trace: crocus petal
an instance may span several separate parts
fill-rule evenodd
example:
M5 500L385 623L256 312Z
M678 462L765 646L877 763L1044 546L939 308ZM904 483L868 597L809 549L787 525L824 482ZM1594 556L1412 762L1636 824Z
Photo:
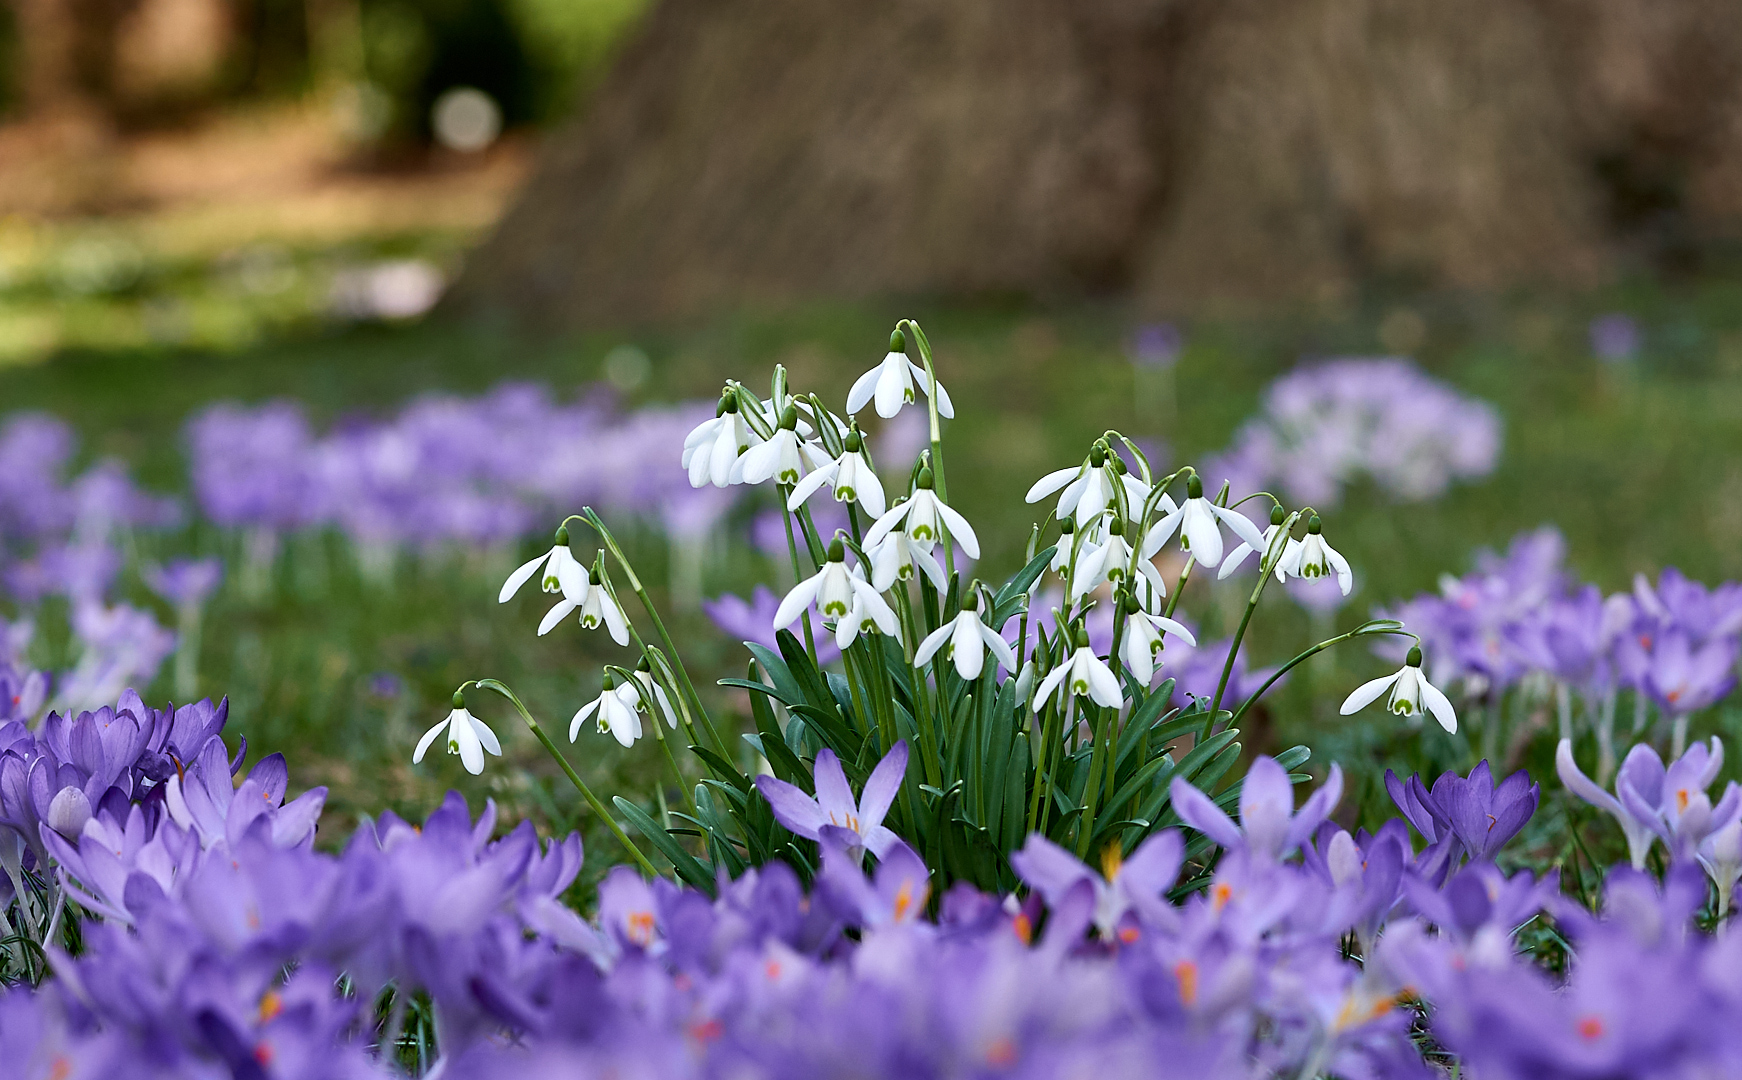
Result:
M848 816L857 816L857 804L838 758L832 750L825 747L818 752L815 761L813 771L818 806L831 823L844 827L848 826Z
M526 581L530 579L540 566L550 555L546 552L523 564L512 573L502 587L499 593L499 603L506 603Z
M903 782L909 756L906 740L898 740L873 770L865 785L860 802L860 830L863 835L880 826Z
M1347 697L1340 708L1340 715L1350 715L1365 707L1387 691L1403 675L1401 670L1388 675L1375 679L1361 685Z
M1599 787L1579 769L1573 757L1572 744L1569 739L1561 739L1557 747L1556 758L1556 771L1562 782L1573 794L1589 804L1605 810L1619 817L1624 812L1617 798Z
M1170 797L1173 808L1185 824L1209 837L1224 848L1236 848L1242 843L1242 833L1234 823L1208 796L1181 778L1175 778L1170 785Z
M1282 850L1286 853L1303 844L1329 816L1340 800L1343 788L1343 778L1339 766L1334 762L1325 782L1306 801L1295 814L1289 826Z
M1293 808L1293 793L1286 771L1270 757L1259 756L1252 764L1242 784L1240 800L1240 824L1251 849L1273 858L1282 855Z

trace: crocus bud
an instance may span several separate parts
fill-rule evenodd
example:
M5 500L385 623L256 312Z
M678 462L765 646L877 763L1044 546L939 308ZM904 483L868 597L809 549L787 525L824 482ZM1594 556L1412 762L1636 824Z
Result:
M67 787L58 792L50 802L45 822L57 833L70 840L75 840L92 816L92 809L88 798L82 790L76 787Z

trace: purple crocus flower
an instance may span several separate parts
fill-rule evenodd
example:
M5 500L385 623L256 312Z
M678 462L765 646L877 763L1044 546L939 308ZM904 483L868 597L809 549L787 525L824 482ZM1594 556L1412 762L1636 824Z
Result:
M1183 859L1184 846L1176 830L1163 830L1148 837L1126 858L1117 840L1110 842L1102 853L1100 874L1084 864L1072 854L1037 833L1029 836L1023 848L1010 856L1011 866L1022 880L1045 898L1049 906L1060 906L1071 891L1087 883L1094 895L1094 925L1106 941L1117 937L1128 944L1138 938L1137 922L1155 926L1171 926L1176 916L1165 895L1177 879Z
M1540 785L1532 783L1524 769L1515 772L1496 785L1493 781L1488 762L1484 760L1465 778L1448 771L1435 784L1431 796L1441 807L1454 836L1473 861L1491 861L1498 850L1520 831L1534 813L1540 799Z
M1168 323L1142 325L1132 334L1127 347L1127 352L1133 364L1139 367L1154 368L1172 367L1177 361L1184 347L1184 336L1176 326Z
M755 784L769 804L777 820L790 831L806 839L821 840L825 831L848 848L865 848L880 859L899 838L882 823L904 779L909 753L905 740L898 740L872 770L860 798L855 799L836 754L826 747L817 753L813 774L817 795L813 798L794 785L767 774L756 777Z
M1343 781L1339 765L1333 764L1325 783L1295 812L1292 786L1285 771L1272 757L1256 757L1243 782L1240 799L1240 825L1236 825L1207 795L1181 778L1175 778L1170 787L1172 806L1185 823L1230 850L1245 850L1263 859L1280 860L1302 845L1329 815L1340 799Z
M1697 743L1666 769L1655 749L1644 743L1632 747L1616 776L1616 794L1610 795L1593 782L1575 765L1570 740L1562 740L1557 748L1557 772L1566 787L1585 802L1611 813L1626 835L1633 869L1643 869L1653 838L1662 839L1678 858L1687 858L1709 834L1735 820L1742 811L1742 791L1732 782L1715 808L1705 793L1723 766L1723 745L1714 735L1709 745Z
M1639 325L1632 317L1621 313L1609 313L1593 318L1587 327L1591 352L1599 359L1612 363L1634 360L1640 348L1641 336Z
M861 868L860 857L828 834L822 842L823 868L819 881L855 925L867 928L916 925L922 923L930 893L930 873L923 859L907 845L898 840L891 843L879 857L879 863L873 878L867 879Z

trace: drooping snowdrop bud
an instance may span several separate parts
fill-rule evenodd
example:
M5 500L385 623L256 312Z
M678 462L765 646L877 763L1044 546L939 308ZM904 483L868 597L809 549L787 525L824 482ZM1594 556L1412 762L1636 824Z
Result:
M891 334L889 351L879 365L863 374L853 385L848 395L847 412L854 415L874 400L877 414L885 419L895 417L904 404L913 402L916 383L921 390L928 390L931 380L924 370L908 358L905 334L899 328ZM940 417L953 417L953 405L940 382L937 386L937 406Z
M1124 603L1127 619L1120 649L1120 656L1126 667L1141 685L1148 686L1160 665L1159 658L1163 648L1163 635L1170 632L1195 648L1197 643L1194 636L1186 626L1162 615L1148 613L1136 597L1126 594Z
M701 487L709 483L722 488L733 482L733 469L739 457L759 440L744 421L736 391L729 388L722 393L716 417L700 424L686 436L681 461L693 487Z
M863 452L863 438L855 426L844 438L844 451L841 456L818 467L795 485L787 503L788 510L795 511L826 482L831 485L836 501L857 503L873 516L881 516L886 510L885 495L881 484L868 459Z
M1071 656L1050 672L1037 688L1035 703L1037 707L1057 691L1062 696L1085 696L1103 707L1116 708L1122 703L1123 698L1119 682L1107 665L1092 651L1086 631L1078 627L1075 635L1076 647Z
M868 624L888 634L894 635L897 625L894 613L875 588L858 572L850 571L845 563L844 544L838 536L829 545L826 561L818 573L798 583L783 600L776 612L773 628L777 630L791 626L814 601L823 618L837 620L836 639L844 650Z
M48 827L67 839L76 841L84 826L92 817L92 809L89 799L81 788L69 786L60 790L50 802L44 821Z
M1243 515L1212 503L1204 497L1202 479L1194 473L1188 480L1188 498L1182 506L1164 515L1150 531L1143 544L1143 558L1150 558L1178 531L1181 536L1182 547L1199 563L1209 568L1217 566L1223 556L1224 542L1217 524L1225 525L1241 540L1254 549L1262 548L1264 543L1262 536L1252 522Z
M606 671L600 693L597 698L583 706L572 718L569 733L570 742L575 742L583 722L589 717L595 717L597 731L601 734L611 734L624 747L629 747L644 734L637 709L639 696L634 687L626 685L619 687L611 673Z
M1313 514L1309 519L1306 537L1297 544L1291 545L1278 564L1278 570L1284 574L1305 579L1316 579L1330 576L1334 572L1343 595L1348 595L1352 587L1352 572L1346 559L1323 540L1321 533L1322 524L1318 514Z
M1375 700L1389 688L1390 692L1387 709L1394 714L1409 718L1429 711L1447 732L1455 734L1457 727L1456 715L1449 701L1442 692L1430 684L1421 670L1422 654L1419 645L1412 647L1407 655L1405 666L1393 674L1369 681L1350 694L1340 708L1341 715L1351 715Z
M517 568L505 582L499 593L499 603L506 603L542 566L541 585L544 592L556 594L562 591L562 579L565 574L579 576L583 574L580 564L574 558L569 546L570 538L566 525L556 531L552 548Z
M872 583L879 592L886 591L898 581L912 580L916 566L941 591L947 589L948 579L946 573L931 552L932 545L916 543L904 529L896 528L891 531L878 543L866 549L872 565Z
M1271 547L1287 516L1282 506L1278 504L1272 506L1269 525L1262 535L1263 544L1257 550L1260 555L1260 562L1270 554ZM1233 574L1256 549L1243 541L1238 546L1228 553L1222 562L1218 575L1218 580L1225 579ZM1284 556L1299 543L1289 536L1284 542ZM1278 582L1284 581L1282 561L1279 557L1275 572Z
M424 734L414 750L413 764L419 764L432 743L445 732L448 753L458 755L465 769L474 776L481 773L485 763L484 752L499 756L501 752L499 741L490 728L471 714L465 707L463 692L456 691L452 699L452 710L448 716Z
M928 635L921 643L914 656L915 665L923 665L947 645L948 654L962 680L978 679L984 668L984 654L988 649L1006 672L1016 668L1015 655L1004 639L982 621L980 613L981 602L979 583L975 582L970 588L968 601L956 617Z
M980 555L977 537L965 518L935 495L931 470L927 467L920 470L912 496L880 516L865 535L866 546L878 544L898 525L902 525L912 541L929 551L941 537L940 524L970 558L978 559Z

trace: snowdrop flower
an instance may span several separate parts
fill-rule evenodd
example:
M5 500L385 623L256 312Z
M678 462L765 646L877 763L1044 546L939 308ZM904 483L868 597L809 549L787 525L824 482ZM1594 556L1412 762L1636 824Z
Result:
M715 418L705 421L690 432L684 443L681 464L688 472L691 485L698 488L710 483L722 489L732 483L731 475L738 458L758 440L745 423L736 392L728 390L722 397L718 413Z
M627 620L620 606L609 589L604 586L600 571L596 565L584 578L576 574L564 579L564 598L547 613L538 630L539 637L545 635L572 610L579 608L579 625L590 630L605 626L613 640L620 646L629 644Z
M1346 559L1322 539L1321 531L1322 525L1318 515L1314 514L1309 518L1306 537L1297 543L1291 543L1278 563L1277 569L1280 573L1303 579L1315 579L1329 577L1334 571L1341 592L1346 596L1352 588L1352 572Z
M851 608L847 615L837 620L835 632L835 644L843 651L848 648L860 633L880 632L887 636L899 638L899 623L892 609L874 588L860 589L856 586L866 584L862 568L856 566L852 573L856 585Z
M881 516L886 508L884 491L864 452L862 435L854 428L844 439L845 449L840 457L817 468L796 484L788 500L787 509L794 512L826 482L831 485L836 502L857 502L872 516Z
M1188 480L1188 498L1183 505L1165 514L1150 531L1145 539L1142 550L1144 558L1151 558L1177 530L1181 535L1182 547L1199 563L1208 568L1218 566L1225 546L1217 522L1224 524L1241 540L1255 549L1263 546L1263 537L1250 520L1240 513L1215 505L1204 497L1202 479L1194 473Z
M1272 508L1269 525L1262 535L1262 543L1256 550L1261 552L1261 561L1270 554L1272 545L1286 518L1285 512L1279 504ZM1222 560L1217 580L1225 579L1233 574L1256 549L1243 541ZM1283 555L1284 559L1299 542L1290 537L1284 542ZM1279 583L1285 580L1280 558L1274 572Z
M546 614L541 621L537 630L538 636L544 636L570 614L587 602L595 590L594 580L597 572L585 569L571 556L554 575L547 573L546 584L555 583L562 597Z
M1134 678L1143 686L1149 686L1159 665L1158 659L1163 647L1163 635L1170 632L1194 648L1197 644L1195 637L1187 627L1173 619L1146 611L1135 597L1127 596L1125 600L1127 615L1123 639L1120 648L1120 657Z
M612 734L623 747L630 747L642 736L643 731L638 712L639 696L634 687L626 685L619 687L611 674L606 671L601 691L597 698L583 706L572 718L569 733L571 743L576 741L583 722L589 717L595 717L598 732Z
M879 543L866 549L872 565L872 583L878 592L887 591L897 580L906 581L912 579L916 566L927 576L940 591L947 589L947 575L930 550L932 545L919 543L913 540L903 528L892 529Z
M870 773L860 798L855 800L837 755L826 747L817 752L813 773L816 795L814 799L796 786L766 774L755 777L755 783L780 824L798 836L820 841L825 830L844 830L830 834L850 849L866 848L881 859L900 839L882 823L904 779L909 753L905 740L898 740Z
M1429 711L1447 732L1455 733L1457 726L1455 713L1449 701L1443 693L1430 684L1421 670L1422 653L1418 644L1412 647L1407 655L1405 666L1393 674L1369 681L1352 692L1340 707L1341 715L1353 714L1373 701L1389 688L1391 692L1387 707L1394 714L1410 717Z
M1090 648L1087 632L1079 629L1076 634L1076 649L1072 655L1047 675L1036 689L1035 704L1043 702L1056 691L1073 696L1087 696L1096 703L1105 707L1116 708L1122 703L1123 697L1119 682L1107 665Z
M730 478L732 483L758 484L773 479L777 484L792 485L799 481L808 461L812 465L824 464L829 460L818 450L801 439L798 433L798 413L795 405L789 404L782 409L778 427L769 440L752 447L739 456L732 468Z
M979 677L984 668L985 652L989 649L1005 671L1015 671L1017 666L1014 653L1001 636L983 622L979 612L982 602L977 582L970 586L969 601L955 618L941 626L923 639L914 656L915 666L926 664L947 644L950 656L961 679L972 681Z
M1092 447L1089 455L1079 467L1058 470L1043 477L1031 487L1025 497L1026 502L1034 503L1062 489L1055 513L1058 519L1072 518L1078 527L1086 526L1114 503L1114 483L1123 484L1127 503L1138 506L1145 505L1151 490L1150 485L1124 471L1124 462L1108 450L1104 442L1098 441ZM1164 495L1158 503L1164 513L1171 513L1176 507L1171 497Z
M1105 582L1116 585L1129 577L1134 552L1125 535L1128 528L1135 528L1117 518L1108 523L1106 539L1099 543L1084 542L1078 554L1071 586L1071 600L1075 602ZM1146 594L1152 597L1167 595L1167 587L1154 563L1149 558L1135 558L1136 569L1147 585ZM1061 574L1070 569L1067 555Z
M668 728L675 729L678 723L676 712L663 688L653 678L649 662L644 655L636 668L634 674L641 687L638 693L635 687L625 687L632 692L635 706L638 711L645 711L649 700L655 703L665 718Z
M865 535L866 546L878 544L896 525L903 525L909 537L929 551L940 538L940 522L969 557L978 559L980 555L977 537L965 518L947 504L940 501L933 492L933 477L930 468L921 468L913 495L881 515Z
M500 742L489 727L468 712L464 704L463 693L456 691L452 700L452 710L447 717L424 734L414 750L413 764L419 764L430 746L445 730L448 753L458 755L467 771L475 776L481 773L485 762L484 751L501 756Z
M896 416L904 404L913 402L916 382L920 389L928 389L931 379L924 370L907 357L905 334L899 329L891 334L890 350L879 365L863 374L850 389L847 404L848 414L856 414L874 400L877 414L886 419ZM937 386L937 406L940 417L953 417L953 404L940 382Z
M548 593L558 593L562 591L561 580L564 574L582 574L581 566L574 558L569 546L569 535L565 525L557 530L554 544L549 551L536 557L517 568L505 582L499 593L499 603L505 603L543 566L544 570L541 579L541 588Z
M859 619L850 617L856 611L880 628L896 626L893 613L874 587L860 575L847 570L843 541L838 537L831 541L823 567L813 576L798 583L784 598L775 614L774 629L788 628L814 602L824 618L837 620L837 642L845 635L844 649L856 636L861 627Z

